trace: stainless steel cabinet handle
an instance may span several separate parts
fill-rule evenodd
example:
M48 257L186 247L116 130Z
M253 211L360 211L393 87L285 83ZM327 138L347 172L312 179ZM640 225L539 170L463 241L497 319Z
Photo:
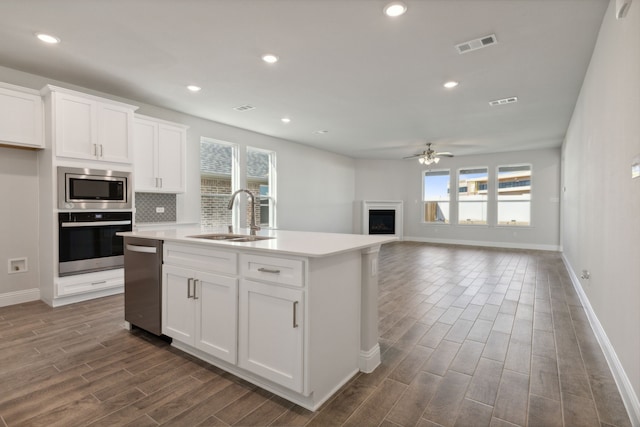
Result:
M194 279L192 278L188 278L187 289L187 297L188 299L193 297L191 293L191 286Z
M200 299L197 296L197 287L200 282L200 280L199 279L195 279L194 282L194 289L193 296L194 300Z
M266 273L278 274L282 271L275 269L271 269L262 267L257 269L258 271Z
M156 247L152 247L135 245L127 244L126 249L132 252L149 253L153 253L153 254L157 253L157 249Z
M104 280L102 281L92 282L91 285L94 286L104 284L106 283L106 280Z
M163 179L161 178L159 178L160 188L164 187L163 186Z
M97 144L92 144L93 146L93 155L97 157L98 155Z
M297 318L297 311L298 301L294 301L293 304L293 328L297 328L298 327Z
M99 145L100 149L100 157L103 157L103 145L101 144Z

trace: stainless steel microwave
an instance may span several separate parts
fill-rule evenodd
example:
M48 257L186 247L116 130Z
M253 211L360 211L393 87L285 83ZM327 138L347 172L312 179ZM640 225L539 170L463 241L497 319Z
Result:
M131 201L132 193L131 187L132 183L130 172L81 168L58 167L58 209L90 209L94 210L117 209L132 209Z

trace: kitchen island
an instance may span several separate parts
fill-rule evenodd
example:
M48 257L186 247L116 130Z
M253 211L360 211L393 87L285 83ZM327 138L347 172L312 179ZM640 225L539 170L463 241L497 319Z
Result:
M360 235L272 230L259 231L255 237L246 230L237 230L231 235L225 230L207 230L186 227L174 229L146 230L119 233L125 236L164 241L162 276L162 332L173 339L173 346L221 368L310 410L315 410L359 371L372 372L380 363L380 348L378 344L377 280L378 254L381 245L397 239L391 235Z

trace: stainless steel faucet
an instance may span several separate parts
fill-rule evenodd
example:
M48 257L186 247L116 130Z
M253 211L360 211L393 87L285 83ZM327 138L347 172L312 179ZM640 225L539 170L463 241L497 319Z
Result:
M250 200L251 215L250 234L255 236L256 232L261 228L256 224L255 211L255 198L253 194L249 190L243 189L239 189L232 194L228 204L228 208L229 210L233 209L234 202L237 195L242 192L245 192L248 196Z

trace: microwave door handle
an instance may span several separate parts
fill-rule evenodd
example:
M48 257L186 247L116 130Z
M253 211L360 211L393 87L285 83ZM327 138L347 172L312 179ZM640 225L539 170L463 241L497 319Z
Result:
M132 222L129 220L124 220L122 221L104 221L82 222L65 222L61 223L61 227L65 228L78 227L104 226L121 225L130 225Z

